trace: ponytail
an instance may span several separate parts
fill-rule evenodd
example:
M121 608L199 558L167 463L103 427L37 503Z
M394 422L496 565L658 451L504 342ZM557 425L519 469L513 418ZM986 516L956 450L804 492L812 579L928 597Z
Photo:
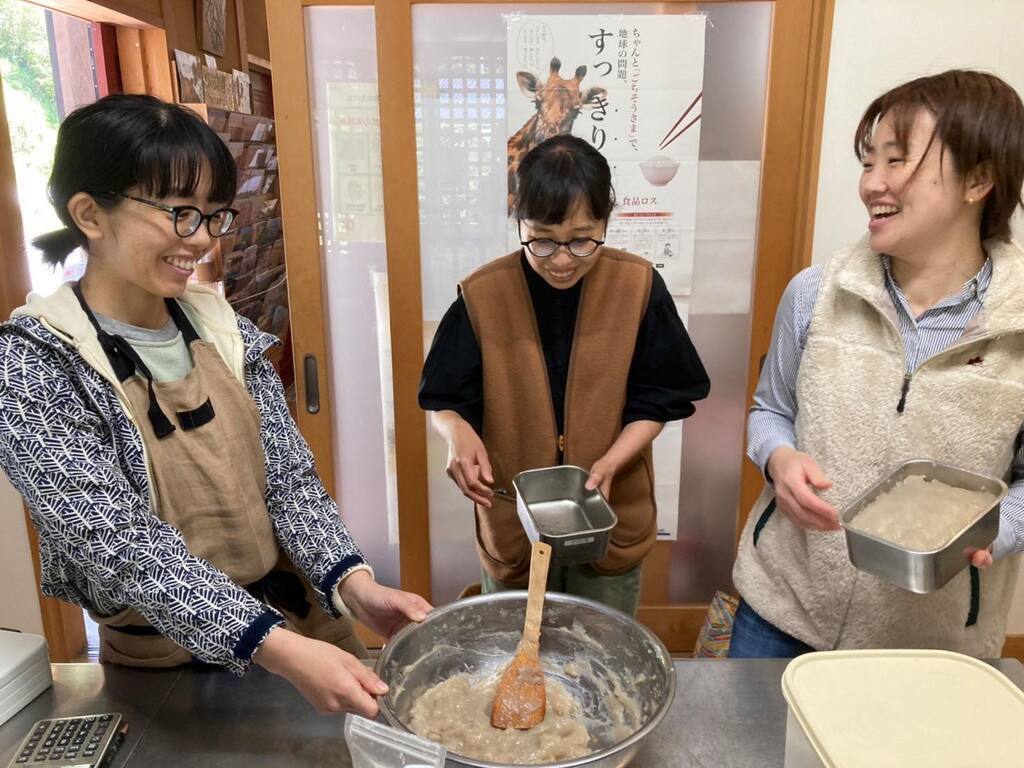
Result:
M63 265L69 254L81 245L79 238L70 228L65 228L41 235L32 240L32 245L42 251L44 263L54 266Z

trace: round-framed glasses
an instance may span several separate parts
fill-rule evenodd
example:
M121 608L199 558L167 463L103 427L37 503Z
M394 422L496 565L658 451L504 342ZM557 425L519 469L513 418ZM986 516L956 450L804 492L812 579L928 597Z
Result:
M187 238L191 236L205 223L209 235L214 238L219 238L231 232L238 211L234 209L225 207L205 214L198 207L186 205L182 206L170 206L157 202L125 193L110 193L110 194L135 201L163 211L171 215L175 233L182 238Z
M572 256L579 258L585 258L594 254L600 246L604 244L606 240L586 237L587 238L577 238L567 241L559 241L549 238L531 238L524 240L520 239L520 244L526 248L534 257L541 259L551 258L556 254L560 247L565 247ZM521 221L519 224L521 234Z

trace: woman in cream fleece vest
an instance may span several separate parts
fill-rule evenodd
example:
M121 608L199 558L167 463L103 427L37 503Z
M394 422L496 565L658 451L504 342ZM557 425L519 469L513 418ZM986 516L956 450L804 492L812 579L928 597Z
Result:
M735 623L730 656L793 656L809 650L882 647L943 648L980 656L999 656L1024 540L1024 451L1020 445L1024 408L1024 251L1011 239L1009 218L1020 203L1024 172L1024 106L1015 91L993 75L952 70L899 86L870 104L857 129L855 147L864 168L859 193L869 215L868 236L824 265L798 274L783 297L750 420L750 455L765 471L767 482L742 536L733 578L743 600ZM991 549L964 553L971 564L943 588L929 595L915 595L854 569L848 559L837 512L900 462L921 456L1007 479L1011 492L1002 505L1000 535Z

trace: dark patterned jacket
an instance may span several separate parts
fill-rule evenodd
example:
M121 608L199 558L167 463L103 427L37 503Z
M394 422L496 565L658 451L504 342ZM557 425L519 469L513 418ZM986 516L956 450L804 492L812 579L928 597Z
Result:
M0 465L26 500L39 538L43 593L109 615L133 606L162 633L204 661L219 664L240 675L248 669L254 651L281 617L204 560L190 554L179 531L152 513L145 451L139 431L118 397L116 381L89 323L67 284L49 298L34 297L0 328ZM200 321L202 336L215 343L229 366L243 381L261 413L267 484L266 503L276 535L286 553L316 588L321 607L335 617L339 614L334 588L353 569L366 564L316 473L312 455L288 411L281 382L264 353L280 341L235 314L223 299L208 289L189 288L182 300Z

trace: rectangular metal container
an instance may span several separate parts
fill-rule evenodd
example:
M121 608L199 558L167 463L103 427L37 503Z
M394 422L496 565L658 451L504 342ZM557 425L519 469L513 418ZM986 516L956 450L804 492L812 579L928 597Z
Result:
M850 504L839 516L845 531L850 561L859 569L915 593L926 594L942 587L970 563L965 553L968 548L987 548L998 535L1000 502L1008 491L1004 481L924 459L907 461ZM930 551L913 551L847 526L862 509L901 480L914 474L937 480L952 486L995 494L996 498L991 505L963 529L944 547Z
M570 464L521 472L513 480L516 496L517 512L528 537L532 542L541 541L552 546L551 566L573 565L592 562L602 559L606 554L611 531L617 523L617 517L598 489L586 490L584 486L590 473L579 467Z

